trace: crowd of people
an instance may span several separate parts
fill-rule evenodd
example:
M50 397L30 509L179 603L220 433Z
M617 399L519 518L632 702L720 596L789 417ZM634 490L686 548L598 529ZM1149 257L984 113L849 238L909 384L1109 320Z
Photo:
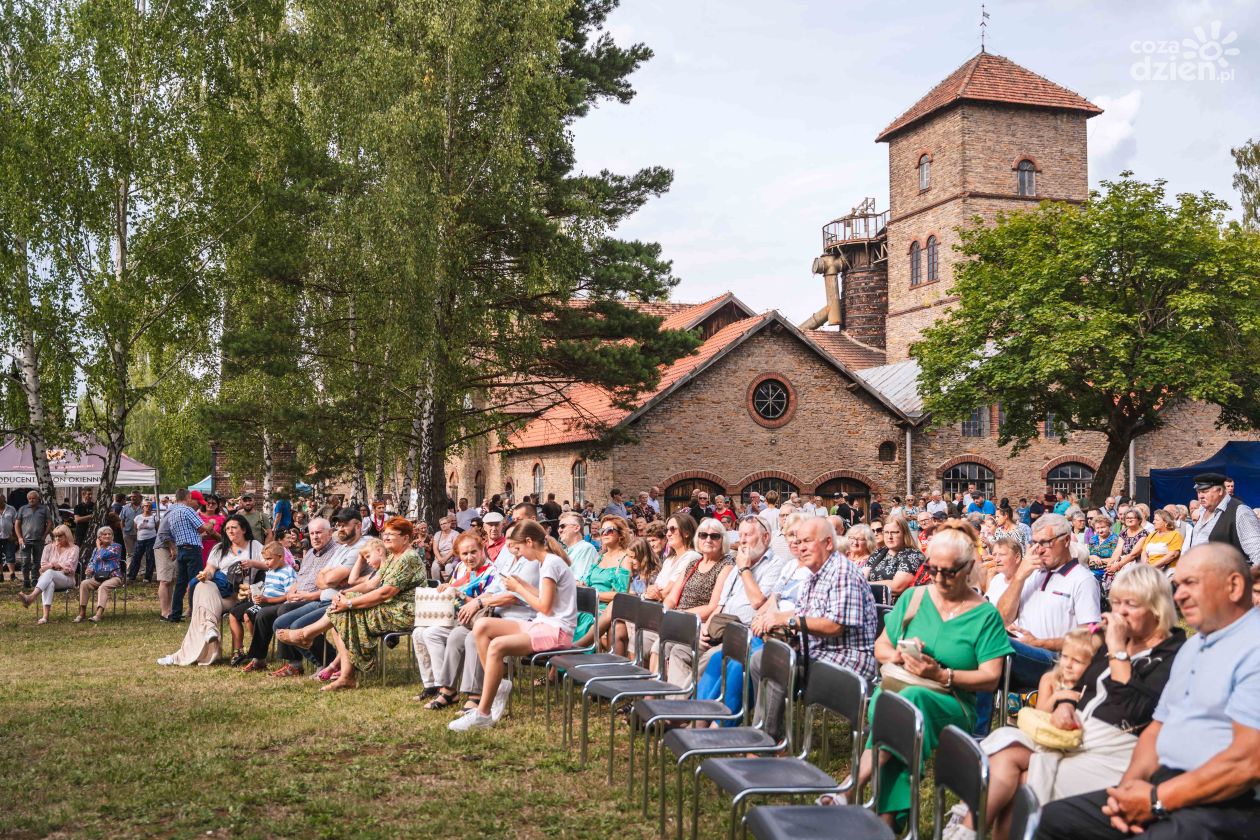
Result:
M22 571L32 576L23 604L42 603L45 623L55 590L78 586L81 620L100 621L110 592L142 571L158 580L162 621L189 623L180 647L158 665L210 665L223 659L247 672L264 671L275 643L274 679L309 675L329 691L355 688L378 667L382 637L409 638L423 688L413 699L432 712L459 706L453 732L496 726L513 688L505 662L531 653L588 644L624 653L632 643L607 607L623 592L697 615L703 629L696 656L676 647L656 667L681 686L698 673L694 694L742 712L743 663L721 656L723 631L736 622L751 630L750 680L758 685L762 640L775 633L803 634L808 658L848 667L880 691L895 691L923 713L925 758L947 725L973 732L991 759L987 833L1005 838L1016 788L1028 782L1044 805L1041 831L1045 837L1117 837L1159 823L1168 836L1253 836L1260 825L1260 645L1260 572L1260 522L1222 474L1197 476L1197 499L1152 512L1142 503L1110 498L1095 510L1065 492L1013 506L976 492L868 502L752 494L747 504L698 491L675 511L664 510L658 487L638 494L631 504L615 489L603 510L529 497L515 504L495 495L474 509L460 498L432 529L389 510L387 503L313 506L280 498L263 510L249 494L228 501L182 489L155 515L153 503L133 495L117 525L101 527L87 552L70 525L42 521L25 506L12 518ZM1018 726L993 727L1006 662L1013 692L1058 733L1081 733L1071 749L1046 744ZM865 752L860 778L881 774L879 811L893 824L910 809L909 775L895 758L876 765ZM959 806L944 836L974 837L975 816ZM578 586L597 593L598 616L577 612Z

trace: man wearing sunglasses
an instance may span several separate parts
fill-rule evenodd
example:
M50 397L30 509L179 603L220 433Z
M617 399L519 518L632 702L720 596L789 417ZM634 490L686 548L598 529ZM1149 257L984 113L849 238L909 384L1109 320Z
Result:
M1062 515L1046 513L1036 520L1027 553L997 606L1012 638L1015 654L1012 670L1012 683L1019 688L1036 688L1041 677L1053 664L1062 645L1062 637L1071 629L1098 623L1101 617L1099 584L1093 574L1071 557L1071 525Z

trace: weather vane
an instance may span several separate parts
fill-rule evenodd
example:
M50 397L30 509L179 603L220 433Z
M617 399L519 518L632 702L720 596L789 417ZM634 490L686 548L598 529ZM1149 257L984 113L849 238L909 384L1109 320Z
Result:
M980 24L980 30L981 52L985 52L985 38L987 26L987 21L990 16L986 9L985 4L982 3L982 14Z

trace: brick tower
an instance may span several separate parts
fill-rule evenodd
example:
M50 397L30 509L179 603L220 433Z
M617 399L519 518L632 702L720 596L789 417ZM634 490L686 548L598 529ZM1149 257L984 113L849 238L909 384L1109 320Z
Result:
M997 212L1026 210L1042 201L1082 202L1088 195L1086 120L1102 111L1088 100L1002 57L982 51L955 71L882 131L875 141L889 143L890 216L887 226L887 313L885 337L888 363L907 359L909 345L957 299L952 294L952 267L959 257L952 249L959 239L955 231L977 215L990 222Z

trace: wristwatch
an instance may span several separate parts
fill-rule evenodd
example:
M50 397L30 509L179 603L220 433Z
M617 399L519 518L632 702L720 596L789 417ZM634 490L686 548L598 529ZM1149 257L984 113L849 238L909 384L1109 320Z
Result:
M1158 796L1158 785L1152 785L1150 793L1152 815L1157 819L1163 819L1169 817L1169 811L1163 805Z
M1108 655L1108 659L1114 659L1121 662L1128 662L1130 659L1130 655L1125 651L1120 651L1114 654L1110 653Z

